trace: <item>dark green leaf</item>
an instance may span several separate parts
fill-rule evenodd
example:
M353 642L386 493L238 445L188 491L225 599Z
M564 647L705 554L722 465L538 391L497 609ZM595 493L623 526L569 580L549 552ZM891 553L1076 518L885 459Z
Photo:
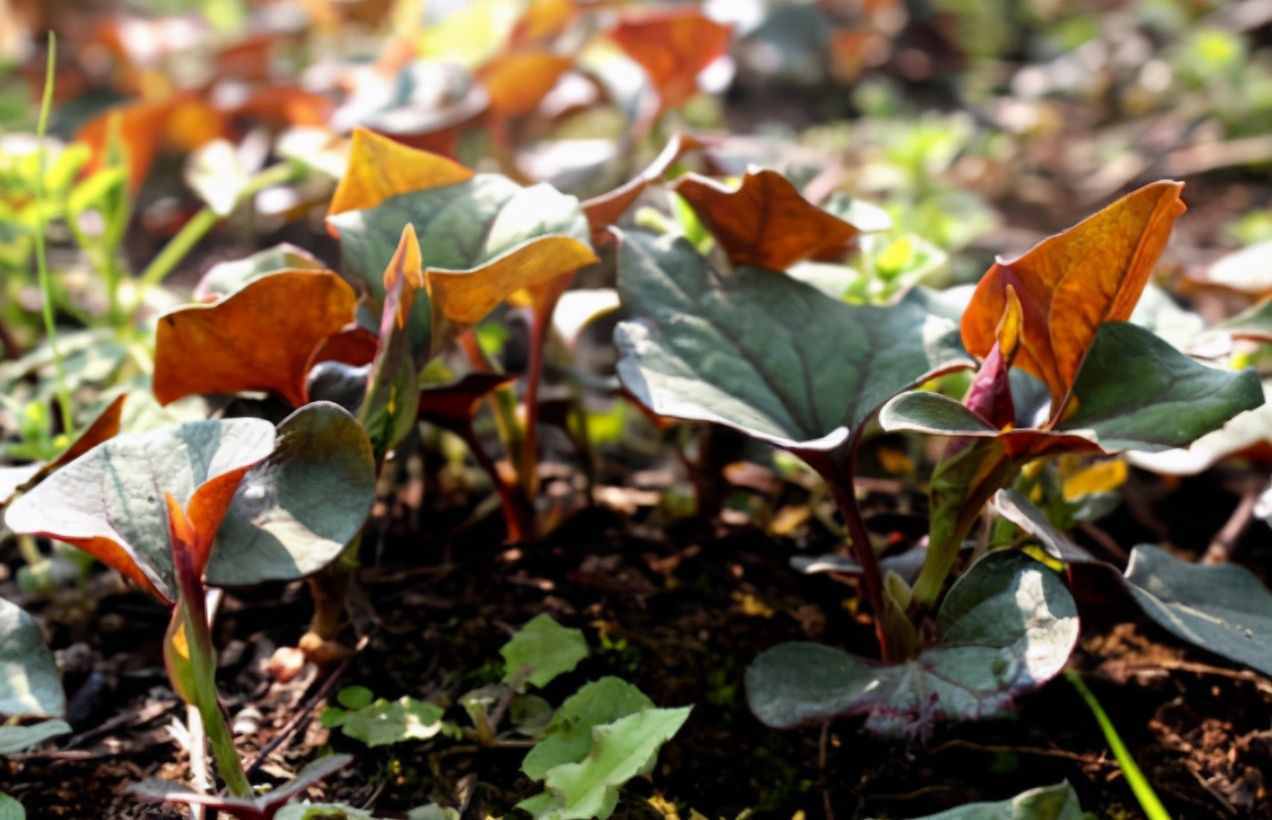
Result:
M940 372L970 364L959 344L956 324L930 311L925 294L915 290L893 306L849 306L781 273L743 266L727 274L716 271L683 238L624 233L619 252L619 288L623 304L640 321L621 323L615 335L622 357L617 369L626 388L659 415L723 424L783 447L795 449L832 449L891 396Z
M48 720L29 725L0 725L0 755L11 754L23 751L54 737L71 733L71 727L63 720Z
M1035 788L1022 793L1011 799L997 802L982 802L969 804L935 814L924 816L915 820L1085 820L1094 816L1082 810L1077 795L1067 781L1051 786Z
M1078 622L1074 602L1059 577L1040 563L1018 553L994 553L977 563L951 587L938 614L938 640L912 660L887 667L820 644L796 642L780 645L760 655L748 671L746 681L751 709L764 724L777 728L788 728L854 714L867 714L866 728L884 735L910 735L928 731L936 720L969 720L1004 715L1016 697L1043 684L1060 671L1078 639Z
M9 601L0 598L0 715L27 717L61 717L65 711L65 699L59 671L37 623L28 613Z

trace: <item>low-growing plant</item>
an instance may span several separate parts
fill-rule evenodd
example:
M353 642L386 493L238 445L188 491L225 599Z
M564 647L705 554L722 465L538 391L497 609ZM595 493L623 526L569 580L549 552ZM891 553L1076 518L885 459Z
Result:
M871 605L883 665L816 643L785 644L761 654L747 674L748 698L758 718L774 727L790 727L849 714L865 714L867 727L886 734L927 733L938 719L970 719L1001 714L1019 694L1044 683L1062 669L1078 638L1077 608L1056 572L1017 551L982 551L953 585L946 585L963 545L991 497L1033 459L1068 452L1147 451L1186 446L1239 413L1262 405L1262 391L1253 372L1235 373L1198 364L1148 331L1127 322L1182 205L1177 182L1150 184L1014 260L999 260L984 277L961 314L941 298L916 288L885 307L846 305L787 275L780 267L820 251L826 230L811 236L770 230L781 217L746 199L746 181L720 216L706 200L695 204L718 247L707 256L681 236L623 232L618 253L620 295L635 320L618 325L619 374L628 391L659 415L724 425L790 451L816 469L832 488L846 524L866 600ZM917 583L881 566L857 505L853 483L858 447L876 416L882 428L954 436L930 481L931 528ZM964 402L916 388L940 375L978 362ZM1029 376L1013 379L1013 365Z

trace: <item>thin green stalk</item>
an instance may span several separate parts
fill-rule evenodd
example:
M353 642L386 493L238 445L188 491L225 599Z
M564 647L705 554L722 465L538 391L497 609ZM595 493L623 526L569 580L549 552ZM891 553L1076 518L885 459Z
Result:
M205 235L220 222L221 217L209 207L204 207L166 244L141 274L133 307L133 312L141 305L147 292L163 281ZM235 202L236 206L268 187L286 183L293 178L297 170L292 162L284 162L265 169L253 176L240 192Z
M232 794L241 797L251 797L252 790L235 747L232 734L227 724L217 696L215 680L215 650L212 646L205 607L188 598L181 604L189 643L191 672L195 690L196 705L203 722L206 736L212 749L218 772Z
M1110 719L1098 701L1077 672L1073 670L1065 670L1065 676L1075 688L1093 714L1131 789L1145 814L1149 820L1170 820L1170 815L1155 793L1118 734Z
M56 38L51 30L48 34L48 48L44 86L37 126L36 222L35 247L40 288L42 293L42 313L45 330L53 355L57 384L57 393L64 433L73 438L74 430L70 396L65 379L64 366L57 343L53 306L53 295L47 260L44 213L46 192L45 187L45 140L48 119L51 109L55 75L56 53Z

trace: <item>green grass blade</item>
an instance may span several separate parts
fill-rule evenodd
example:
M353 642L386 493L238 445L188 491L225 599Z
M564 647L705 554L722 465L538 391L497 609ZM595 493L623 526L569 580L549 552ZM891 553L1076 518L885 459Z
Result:
M1098 701L1077 672L1066 669L1065 676L1078 692L1093 714L1105 738L1126 778L1127 782L1145 814L1149 820L1170 820L1170 816L1120 737L1112 722Z

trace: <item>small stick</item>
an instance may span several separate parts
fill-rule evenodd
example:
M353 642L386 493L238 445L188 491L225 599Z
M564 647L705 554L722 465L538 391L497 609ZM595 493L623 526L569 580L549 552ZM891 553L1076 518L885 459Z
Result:
M1246 487L1237 506L1228 520L1210 543L1202 559L1203 564L1213 565L1226 563L1230 561L1237 543L1253 518L1254 512L1261 490L1257 485L1251 484Z

